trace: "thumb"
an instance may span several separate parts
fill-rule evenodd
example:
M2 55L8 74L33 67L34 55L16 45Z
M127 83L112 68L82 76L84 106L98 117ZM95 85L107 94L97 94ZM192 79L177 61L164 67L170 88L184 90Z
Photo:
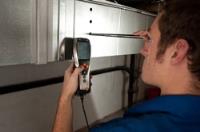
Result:
M83 70L83 68L76 68L72 74L72 76L78 76Z
M78 80L78 78L79 74L84 70L81 68L76 68L72 74L71 77L72 80L70 81L74 81Z
M70 96L74 95L75 91L77 90L78 84L78 76L82 70L81 68L78 68L74 69L74 70L70 77L68 82L66 83L64 83L63 92L62 91L63 95Z

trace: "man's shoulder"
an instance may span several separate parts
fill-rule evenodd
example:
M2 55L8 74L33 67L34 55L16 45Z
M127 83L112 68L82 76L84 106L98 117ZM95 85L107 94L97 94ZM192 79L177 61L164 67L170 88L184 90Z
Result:
M132 131L137 132L147 132L145 131L152 132L158 132L167 128L171 128L170 126L174 125L170 122L170 121L169 117L166 114L162 113L148 113L150 114L146 114L142 115L143 114L137 115L115 119L111 121L104 123L101 124L92 129L91 128L92 132L113 132L128 132Z
M104 123L100 125L93 129L92 130L92 131L97 132L114 132L126 132L131 131L138 132L142 132L146 131L151 132L157 132L164 131L169 132L167 131L175 132L184 131L186 130L195 132L200 130L200 115L199 110L200 112L200 107L198 104L200 101L200 96L196 97L198 96L182 95L184 96L165 96L157 98L156 99L139 104L129 109L128 110L123 118L116 119L106 123ZM186 125L184 124L193 124L191 125Z

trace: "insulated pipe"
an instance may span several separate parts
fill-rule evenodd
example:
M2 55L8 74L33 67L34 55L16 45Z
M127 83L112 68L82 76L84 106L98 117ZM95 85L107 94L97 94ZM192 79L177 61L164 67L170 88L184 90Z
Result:
M129 81L128 96L128 107L131 107L133 104L133 95L136 91L133 86L134 83L136 78L135 71L135 55L131 55L131 57L130 68L128 68L124 66L120 66L108 68L97 70L91 72L91 75L97 75L110 72L122 70L123 71L127 71L125 72L129 73Z
M113 67L101 69L92 71L91 72L90 74L93 76L106 73L116 71L122 70L120 71L125 71L130 74L131 73L130 69L124 66L115 66L117 67Z
M50 85L59 83L63 82L64 78L63 76L61 77L52 78L48 79L35 81L22 83L18 84L14 84L5 86L1 86L0 89L0 94L4 94L16 92L26 90L37 88L40 88L41 87Z
M63 82L64 78L62 75L61 77L59 77L47 79L37 81L27 82L19 84L15 84L3 86L0 87L0 94L5 94L15 92L26 90L30 89L37 88L50 85L54 84L61 83ZM93 76L101 74L115 71L119 71L120 70L128 72L130 76L131 71L130 70L130 69L124 66L117 66L115 67L106 68L92 71L91 70L91 75L93 75Z

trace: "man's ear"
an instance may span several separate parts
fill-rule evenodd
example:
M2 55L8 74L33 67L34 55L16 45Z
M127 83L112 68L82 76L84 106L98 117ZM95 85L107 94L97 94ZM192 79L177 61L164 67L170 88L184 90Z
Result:
M189 45L187 41L183 39L178 39L175 43L175 45L173 47L173 52L171 58L171 63L173 64L177 64L183 61L187 55L187 53L189 49Z

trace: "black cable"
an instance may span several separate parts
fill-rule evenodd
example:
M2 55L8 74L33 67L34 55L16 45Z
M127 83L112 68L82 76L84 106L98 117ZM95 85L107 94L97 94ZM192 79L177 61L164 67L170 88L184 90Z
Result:
M86 123L88 131L89 132L90 130L90 129L87 117L84 105L84 96L82 94L80 97L83 111L85 118Z

